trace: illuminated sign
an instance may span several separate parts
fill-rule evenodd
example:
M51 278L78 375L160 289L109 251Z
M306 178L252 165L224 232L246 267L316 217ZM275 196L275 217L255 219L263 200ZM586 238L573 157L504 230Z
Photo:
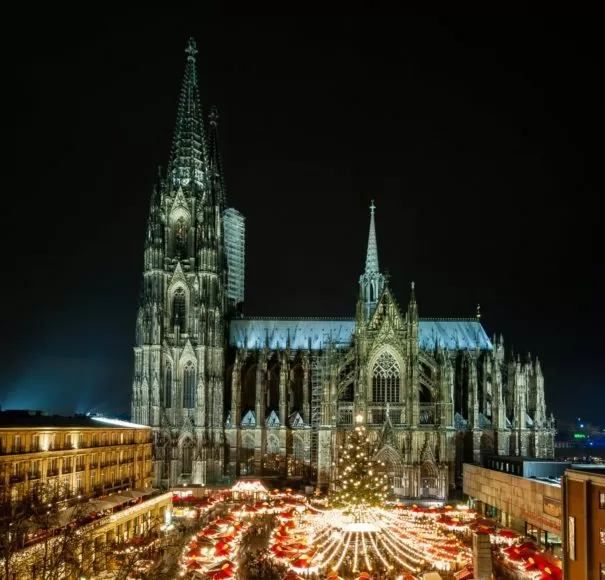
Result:
M573 435L575 439L585 439L586 437L587 436L583 433L574 433Z

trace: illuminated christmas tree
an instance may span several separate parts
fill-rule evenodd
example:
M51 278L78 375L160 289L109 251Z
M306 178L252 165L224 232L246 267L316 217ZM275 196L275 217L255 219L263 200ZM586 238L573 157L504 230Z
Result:
M350 508L354 512L359 510L355 508L384 506L389 489L387 476L381 469L385 463L370 460L371 446L366 429L361 423L361 417L358 417L355 429L347 435L344 444L340 446L338 462L338 478L336 484L336 490L331 496L331 503L336 507Z

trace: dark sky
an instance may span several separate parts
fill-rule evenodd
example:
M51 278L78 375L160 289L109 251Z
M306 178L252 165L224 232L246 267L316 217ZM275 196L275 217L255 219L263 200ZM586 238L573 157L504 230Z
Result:
M293 13L256 4L249 8L218 2L205 13L182 12L162 23L130 25L117 16L106 24L92 17L81 25L40 23L10 54L15 76L9 95L16 101L7 115L15 130L6 142L14 155L16 186L3 191L2 234L5 249L1 312L0 405L68 412L75 410L125 411L129 409L134 331L148 204L158 165L167 165L188 37L196 36L203 106L218 105L221 115L221 137L229 201L247 217L246 315L352 316L365 255L369 200L375 199L380 262L402 307L408 303L410 281L415 280L421 317L470 317L481 302L485 331L504 335L507 350L540 356L546 376L547 406L559 417L602 421L604 397L600 231L603 187L603 61L599 19L474 18L425 18L377 7L336 14L301 4Z

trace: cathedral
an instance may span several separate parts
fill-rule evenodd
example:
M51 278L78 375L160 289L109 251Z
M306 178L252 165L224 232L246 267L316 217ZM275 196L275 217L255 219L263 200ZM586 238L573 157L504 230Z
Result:
M155 484L160 486L221 483L241 476L303 481L327 490L335 479L339 447L355 424L363 421L372 437L372 454L387 475L396 497L447 499L461 477L463 462L479 462L489 454L553 458L554 419L546 413L543 375L539 361L506 354L502 337L489 339L481 323L479 309L473 318L421 319L413 281L410 286L407 308L400 307L378 263L377 207L371 202L365 267L360 275L357 305L351 304L351 318L257 318L244 316L245 218L227 203L218 139L218 114L214 108L204 120L197 79L195 42L190 40L186 49L186 63L171 154L165 175L160 174L152 194L145 242L142 287L136 326L132 396L132 420L152 427L155 435Z

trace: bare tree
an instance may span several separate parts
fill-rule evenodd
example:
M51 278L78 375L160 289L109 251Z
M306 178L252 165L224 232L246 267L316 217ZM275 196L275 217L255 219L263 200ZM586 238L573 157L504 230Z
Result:
M79 578L88 574L90 566L82 555L82 546L87 543L86 530L81 524L88 514L86 504L81 499L72 497L68 489L59 484L48 483L34 486L22 498L2 497L1 504L2 517L0 519L1 579L14 580L12 579L61 580L67 578Z
M27 500L13 500L7 487L3 487L0 491L0 557L1 561L0 572L0 579L7 579L18 576L23 564L18 554L24 547L26 535L31 531L31 524L29 520L29 506Z
M116 543L108 547L108 558L115 576L115 580L126 580L132 572L139 578L144 578L148 580L158 580L169 577L175 577L179 558L191 536L191 532L186 533L175 530L168 533L164 531L162 518L157 518L151 521L151 525L144 537L134 538L128 542Z

